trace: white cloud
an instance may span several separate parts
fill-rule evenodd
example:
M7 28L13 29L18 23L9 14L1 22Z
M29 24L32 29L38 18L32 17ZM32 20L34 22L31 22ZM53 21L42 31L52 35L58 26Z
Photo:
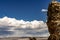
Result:
M40 10L43 12L47 12L49 10L45 9Z
M9 17L6 17L6 16L2 18L0 18L0 37L8 37L9 36L10 37L10 36L20 36L20 37L25 36L26 37L26 36L35 36L38 37L38 36L49 36L48 29L47 29L47 26L46 23L44 23L43 21L37 21L37 20L33 20L33 21L24 21L24 20L18 20L14 18L9 18ZM5 32L4 34L3 32ZM3 34L2 33L3 33ZM7 34L6 34L7 33Z
M46 27L46 23L45 23L42 21L40 21L34 20L30 22L30 21L18 20L14 18L4 17L2 18L0 18L0 26L9 26L21 28L39 28Z

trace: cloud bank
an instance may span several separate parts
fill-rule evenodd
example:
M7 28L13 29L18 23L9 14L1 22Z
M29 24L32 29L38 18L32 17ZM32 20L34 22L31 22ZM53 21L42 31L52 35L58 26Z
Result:
M18 20L14 18L10 18L5 16L6 17L0 18L0 37L14 37L12 36L17 37L29 37L30 36L39 37L44 36L42 37L46 36L45 37L49 36L48 29L46 23L45 23L42 21L38 21L36 20L30 21Z
M46 23L45 23L42 21L40 21L34 20L30 22L30 21L18 20L14 18L4 17L2 18L0 18L0 26L9 26L21 28L39 28L46 27Z

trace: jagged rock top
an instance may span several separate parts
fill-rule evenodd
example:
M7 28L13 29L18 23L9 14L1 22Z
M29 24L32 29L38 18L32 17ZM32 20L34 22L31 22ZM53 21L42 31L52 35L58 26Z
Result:
M60 2L56 1L52 1L51 4L54 4L56 6L60 6Z
M48 13L51 13L51 14L54 13L58 13L59 12L60 14L60 2L54 1L52 1L49 5L48 9ZM49 12L49 11L50 11L51 12Z

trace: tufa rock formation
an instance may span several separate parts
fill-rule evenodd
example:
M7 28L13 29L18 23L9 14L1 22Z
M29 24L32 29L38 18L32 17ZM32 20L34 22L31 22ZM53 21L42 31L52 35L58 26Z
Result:
M36 38L34 37L30 37L29 40L36 40Z
M49 5L47 15L48 16L47 23L48 28L50 35L48 39L49 40L60 40L60 2L54 1L52 1Z

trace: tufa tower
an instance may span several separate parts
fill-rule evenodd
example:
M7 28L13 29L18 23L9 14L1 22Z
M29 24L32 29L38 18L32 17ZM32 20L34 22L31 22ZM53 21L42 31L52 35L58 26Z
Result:
M60 40L60 2L59 2L55 0L53 0L49 5L47 15L48 16L47 21L48 30L50 34L49 38L47 39L50 40Z

